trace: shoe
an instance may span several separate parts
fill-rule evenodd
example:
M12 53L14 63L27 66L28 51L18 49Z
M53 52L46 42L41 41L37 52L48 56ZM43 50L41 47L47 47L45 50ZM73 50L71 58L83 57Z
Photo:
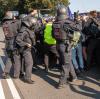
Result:
M77 77L75 78L74 79L73 77L72 82L74 82L78 80Z
M10 77L9 73L3 73L2 76L5 80L6 79L10 78Z
M63 83L59 81L59 83L57 87L57 89L61 89L66 87L65 86L69 83L68 82L67 80L64 84L64 81Z
M37 69L39 69L39 67L37 65L33 66Z
M24 73L20 73L19 79L20 78L24 78L25 74Z
M87 66L87 67L84 68L85 71L89 71L91 68Z
M70 77L68 78L67 79L66 83L71 82L72 82L72 79L74 78Z
M30 79L24 79L24 82L30 84L35 84L33 83L35 82Z
M58 84L57 90L58 89L60 89L65 88L65 84Z
M44 70L46 71L44 72L48 72L48 70L49 70L46 66Z
M83 68L79 70L82 72L80 73L84 73L85 72Z
M53 66L49 66L49 70L53 71L52 70L55 68Z
M81 71L79 69L75 69L76 74L79 75L80 75Z
M20 77L17 76L13 76L13 79L18 79Z
M38 69L34 67L33 67L32 70L32 72L34 72Z

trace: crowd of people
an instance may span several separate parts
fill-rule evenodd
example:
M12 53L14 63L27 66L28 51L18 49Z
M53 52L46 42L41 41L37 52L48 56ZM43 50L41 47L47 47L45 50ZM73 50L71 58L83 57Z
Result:
M58 88L63 88L65 84L69 81L69 77L71 82L72 81L78 80L78 76L90 69L93 65L99 65L100 63L99 58L100 50L99 52L100 46L99 48L100 36L100 20L97 16L97 12L95 11L91 11L87 16L85 15L80 16L79 14L75 13L74 14L74 19L70 19L70 18L67 14L67 9L63 4L56 9L56 14L55 18L49 18L45 20L41 18L37 17L36 19L35 14L37 14L37 10L32 10L27 16L23 14L19 16L19 19L14 19L13 15L11 11L6 11L4 19L3 17L2 25L5 37L6 49L6 58L7 56L6 65L4 71L2 75L4 79L9 78L9 75L12 64L14 67L14 71L13 78L17 79L17 78L21 77L25 83L33 84L34 82L35 81L31 80L32 69L33 67L38 68L38 64L40 64L44 66L46 73L55 68L60 69L61 75L59 79Z

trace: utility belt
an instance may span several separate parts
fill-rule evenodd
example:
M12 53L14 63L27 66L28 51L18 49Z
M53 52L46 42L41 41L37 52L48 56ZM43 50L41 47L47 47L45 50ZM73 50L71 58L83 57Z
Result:
M25 51L32 51L36 53L37 51L35 46L33 46L30 48L29 48L25 46L26 47L20 47L17 49L19 53L23 53Z
M20 53L20 52L17 48L13 50L13 55L19 55Z
M63 40L59 40L58 39L57 44L63 43L64 44L69 43L69 40L67 39L61 39Z

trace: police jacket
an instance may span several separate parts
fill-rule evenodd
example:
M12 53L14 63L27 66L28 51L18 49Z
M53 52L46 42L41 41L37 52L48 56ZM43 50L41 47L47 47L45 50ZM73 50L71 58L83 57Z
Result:
M57 41L58 42L62 42L66 40L72 39L73 37L73 32L75 31L79 31L79 27L76 26L73 20L67 19L65 20L59 21L55 21L53 24L53 36Z
M6 41L6 49L8 50L12 50L16 49L16 43L15 42L16 36L18 33L20 29L20 24L19 20L14 20L6 16L6 17L3 18L2 25L5 37Z
M33 32L25 26L22 26L22 27L16 38L16 43L18 44L21 49L25 50L29 50L31 49L27 47L27 42L29 45L30 43L32 47L35 43L35 36Z

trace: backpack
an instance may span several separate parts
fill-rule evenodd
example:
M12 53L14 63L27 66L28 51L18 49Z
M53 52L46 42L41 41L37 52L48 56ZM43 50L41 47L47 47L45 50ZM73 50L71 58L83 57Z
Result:
M23 30L20 30L19 34L25 32L27 32L32 43L34 43L32 45L32 49L35 53L36 51L36 50L34 46L36 42L35 41L35 33L33 37L33 34L30 33L29 30L25 29L21 29ZM20 53L24 53L22 52L28 48L25 46L20 46L20 45L16 43L16 45ZM25 40L27 38L25 37L23 40Z
M87 22L88 26L87 24L87 35L88 35L94 38L97 38L99 33L100 33L100 27L99 29L100 25L96 22L100 20L96 20L96 21L91 19L91 23L89 25L87 20Z
M63 27L63 21L62 23L60 22L54 22L53 27L53 35L56 40L62 40L66 39L66 34L64 30L62 29Z
M93 23L91 25L90 23L89 30L92 35L97 35L99 32L98 26Z
M5 21L2 26L3 28L4 34L6 39L8 39L14 37L13 29L12 24L13 26L13 22L11 21Z

